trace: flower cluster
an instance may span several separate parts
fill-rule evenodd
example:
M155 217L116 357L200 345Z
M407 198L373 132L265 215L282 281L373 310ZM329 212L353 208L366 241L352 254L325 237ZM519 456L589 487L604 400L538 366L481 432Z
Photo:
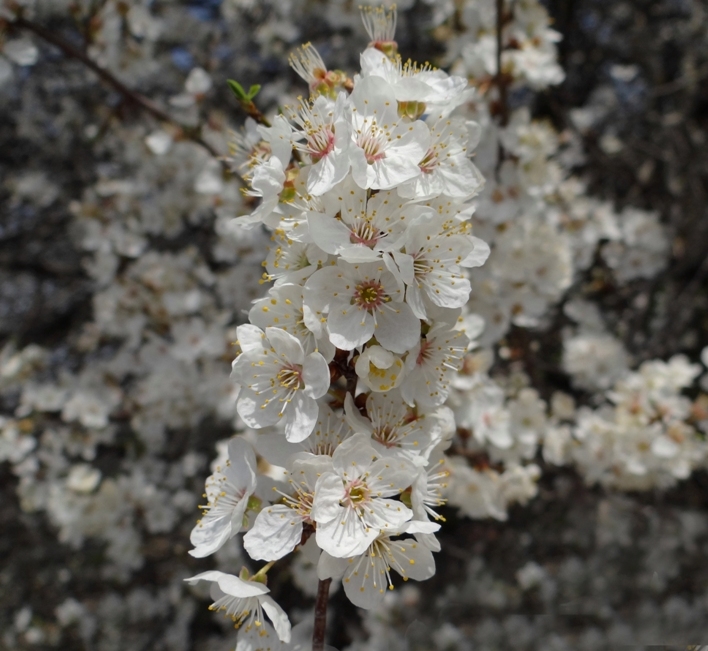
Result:
M205 514L192 533L195 557L212 553L238 532L245 531L244 547L253 560L276 561L302 546L311 535L321 551L317 571L320 579L341 578L348 598L362 608L375 608L392 584L391 569L406 579L427 580L436 570L431 552L440 549L434 537L446 474L441 456L454 430L450 409L445 407L454 375L471 343L461 316L470 294L469 269L483 265L490 249L470 231L471 199L478 194L484 182L469 156L480 135L478 124L453 115L453 110L472 96L465 80L426 66L401 61L394 38L396 12L379 8L361 10L371 41L361 56L361 72L353 78L328 68L309 43L292 54L291 65L309 85L310 97L268 126L258 126L259 141L247 132L237 141L236 155L251 147L245 172L260 206L239 221L249 226L264 225L274 234L263 280L275 282L265 297L252 304L248 324L236 328L240 353L233 363L232 376L239 388L236 407L276 485L270 495L259 489L270 482L258 469L253 451L242 437L232 440L226 466L208 479ZM208 572L195 578L218 582L219 595L214 604L237 619L261 625L260 611L238 601L250 597L251 585ZM290 456L270 452L276 446L290 446ZM285 642L289 634L276 628Z
M684 393L701 373L701 365L689 363L687 357L678 355L666 362L654 360L643 363L636 372L626 372L605 395L605 403L596 409L579 408L572 426L566 423L549 429L544 442L543 454L548 461L558 464L574 463L589 484L597 483L622 490L646 490L654 487L666 488L687 477L697 468L704 467L708 458L708 413L705 393L693 401ZM704 349L703 358L708 362L708 349Z
M314 597L318 575L341 577L354 604L379 604L393 570L407 579L430 575L438 507L446 500L465 517L496 519L473 528L525 539L507 508L538 496L537 479L552 465L572 465L587 483L622 490L665 489L706 466L706 375L697 387L695 366L683 358L634 362L698 349L689 332L659 352L640 338L671 316L660 271L688 245L670 239L664 222L676 215L614 206L589 196L575 168L622 151L618 103L644 82L638 66L610 65L584 108L571 110L564 131L536 117L533 95L563 78L549 16L538 0L505 0L498 71L496 0L423 0L415 14L399 15L401 44L440 38L454 76L398 59L392 13L370 9L363 22L348 0L230 0L181 4L131 0L95 2L0 0L0 108L11 127L3 188L6 211L0 290L0 352L0 462L12 469L19 511L44 512L56 536L43 539L60 578L63 554L100 549L53 597L76 593L56 610L57 625L35 596L18 595L14 621L0 636L8 648L77 635L101 651L131 644L187 648L195 604L209 582L214 606L243 625L238 648L299 648L282 611L271 603L263 572L227 578L246 553L255 561L278 561L289 553L288 576L303 594ZM226 75L251 76L258 65L271 81L258 98L264 107L291 105L267 127L249 118L244 133L233 136L228 161L237 175L224 174L218 155L227 156ZM80 62L13 22L20 16L47 26L168 114L157 121L85 72ZM205 515L192 534L193 555L216 563L189 588L181 581L195 562L184 551L212 443L237 432L244 435L222 442L205 489ZM309 34L337 69L329 69L310 45L291 56L312 95L295 101L283 53ZM509 590L470 563L469 572L481 605L502 604ZM573 474L552 470L538 500L565 499L559 487ZM435 648L467 648L462 631L443 623ZM370 31L359 75L349 78L354 42ZM382 599L407 608L417 589L410 584ZM146 588L141 569L160 560L160 580ZM652 160L636 170L642 186L656 181ZM228 376L236 339L241 343L236 386ZM552 591L531 565L523 583ZM640 328L626 322L626 313L647 311ZM405 643L374 638L350 649ZM599 145L586 158L580 138L584 134ZM680 190L667 153L665 177ZM629 195L655 209L654 195ZM518 623L511 617L502 627L511 635ZM239 192L239 176L250 182L250 192Z

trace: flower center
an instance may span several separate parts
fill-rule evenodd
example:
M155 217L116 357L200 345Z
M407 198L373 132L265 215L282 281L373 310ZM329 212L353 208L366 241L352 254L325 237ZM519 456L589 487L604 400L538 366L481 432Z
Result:
M413 264L414 270L414 274L415 278L419 279L434 270L430 264L424 257L424 251L419 251L413 255L414 262Z
M372 248L376 245L382 234L369 220L363 219L365 220L357 220L356 225L352 227L350 234L350 242L354 244L361 244L366 246Z
M417 357L416 362L417 365L421 365L430 358L431 355L430 350L432 346L432 342L426 339L421 342L420 350Z
M434 148L430 148L427 152L425 156L419 164L419 167L424 174L429 174L433 172L435 168L439 165L439 158L437 150Z
M309 521L313 505L314 493L298 488L295 489L295 494L291 496L285 496L284 503L290 508L297 512L297 514L307 521Z
M332 126L325 125L319 128L311 130L307 135L308 152L313 162L316 163L333 151L335 141L334 130Z
M372 312L390 300L386 293L384 288L380 282L373 281L364 281L356 286L353 299L353 304L357 305L360 309L366 310Z
M280 386L281 387L290 391L298 390L304 387L304 384L302 378L302 371L301 366L293 365L291 366L285 366L278 372L276 376Z
M371 164L386 157L385 149L386 137L385 132L377 127L374 122L367 131L360 133L357 139L357 144L364 152L368 164Z
M341 501L342 506L357 507L367 502L370 495L370 491L366 485L360 480L356 479L346 488L344 497Z
M398 434L396 428L386 425L384 425L373 432L373 439L388 448L397 447L398 445Z

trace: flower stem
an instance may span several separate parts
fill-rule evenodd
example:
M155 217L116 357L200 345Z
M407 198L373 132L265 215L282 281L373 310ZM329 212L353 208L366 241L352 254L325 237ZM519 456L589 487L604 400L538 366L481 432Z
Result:
M319 580L315 609L314 627L312 645L312 651L323 651L325 639L327 610L329 589L331 583L331 579Z

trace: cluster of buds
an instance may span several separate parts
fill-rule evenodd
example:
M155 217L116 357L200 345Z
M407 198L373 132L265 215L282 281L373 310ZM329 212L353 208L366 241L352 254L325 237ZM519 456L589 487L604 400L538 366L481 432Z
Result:
M361 72L353 77L329 71L311 44L303 47L291 59L294 69L307 81L312 94L287 116L277 115L270 126L253 126L236 149L251 148L247 166L252 195L262 199L251 215L236 219L242 226L263 226L272 232L273 247L265 263L264 280L274 281L266 296L252 304L248 323L237 328L240 351L231 374L238 386L237 411L253 436L232 439L227 464L208 479L205 515L192 532L193 556L209 555L241 531L246 552L256 561L277 562L312 538L320 551L317 569L319 580L339 579L353 604L368 609L377 607L392 584L391 569L406 579L424 580L435 574L434 553L446 478L443 453L456 430L451 410L445 405L453 379L471 345L463 312L470 295L469 269L484 264L490 247L471 234L472 201L484 182L469 156L480 137L478 124L452 115L472 95L465 79L401 60L394 42L395 10L364 9L364 21L372 40L361 56ZM263 572L258 583L209 571L194 578L212 581L216 608L223 608L249 631L266 634L261 611L270 617L282 642L290 638L281 611L265 597Z

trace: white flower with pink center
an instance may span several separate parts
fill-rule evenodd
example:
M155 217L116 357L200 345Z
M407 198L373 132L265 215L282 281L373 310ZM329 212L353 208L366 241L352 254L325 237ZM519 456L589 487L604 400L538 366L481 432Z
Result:
M305 354L320 352L327 362L331 361L334 356L335 351L334 347L326 336L317 338L313 332L307 328L304 321L303 302L303 287L298 284L281 284L272 287L264 298L255 301L249 312L249 321L260 328L275 327L279 328L294 336L302 343Z
M406 226L407 221L421 210L418 206L407 206L407 201L400 198L395 191L381 191L371 196L369 191L359 187L349 178L322 198L323 212L309 212L308 217L308 225L311 238L322 250L333 255L337 255L350 263L379 261L383 253L396 249Z
M193 556L199 558L210 555L222 547L225 542L241 530L249 499L256 488L256 471L257 467L255 454L249 443L240 438L233 438L228 444L228 460L223 468L218 467L212 475L207 478L205 489L208 504L203 507L204 514L192 531L190 539L195 548L189 552Z
M394 570L406 581L410 579L421 581L431 578L435 573L435 562L430 548L411 538L403 539L392 539L391 535L383 533L374 540L363 554L347 559L333 558L324 551L318 565L318 577L323 578L342 578L343 587L347 596L354 605L366 609L380 608L387 592L394 589L390 571ZM420 523L429 526L433 523Z
M401 394L406 402L411 405L418 403L427 407L441 405L448 397L452 378L461 367L470 342L466 334L443 322L432 325L429 331L419 339L418 343L410 352L406 360L406 376L400 387Z
M312 434L301 442L293 443L283 439L282 433L275 428L260 432L255 442L256 451L271 463L286 468L293 455L305 452L315 455L322 455L331 457L339 445L354 433L342 413L336 413L327 405L326 398L318 400L319 410L317 423Z
M443 195L457 199L466 199L479 193L484 183L481 173L471 161L467 149L469 139L468 126L462 118L438 118L430 127L432 142L430 147L419 163L421 174L401 185L397 192L403 197L415 198L419 199Z
M293 550L301 541L304 523L311 523L311 514L316 482L321 475L332 470L332 461L329 456L300 453L290 460L287 478L290 489L286 492L279 492L282 498L279 503L268 506L259 512L253 525L243 538L244 547L252 559L272 561L282 558Z
M301 284L321 266L329 260L329 255L313 243L297 241L291 237L293 231L279 228L271 236L271 244L268 255L264 263L265 271L262 278L266 281L274 281L276 286L284 284Z
M305 355L302 344L297 338L281 329L272 327L263 330L253 325L248 324L237 327L238 342L243 352L233 361L232 377L241 387L237 402L237 411L248 427L261 428L283 421L286 438L292 442L302 441L311 434L317 421L318 407L316 399L322 397L329 390L330 376L328 365L322 355L316 352Z
M316 484L311 517L317 523L316 540L319 547L331 555L340 558L355 556L364 553L369 546L382 532L398 530L413 517L412 511L401 502L390 498L403 492L414 481L415 467L406 461L379 458L366 434L357 434L342 443L335 451L332 457L333 471L322 474Z
M405 121L398 114L397 102L392 89L386 81L379 77L369 77L358 81L350 98L354 108L351 116L353 144L350 148L351 171L353 179L361 188L374 189L390 189L421 174L418 164L430 146L430 133L426 124L419 120L412 122Z
M482 266L490 252L489 246L483 241L470 235L470 223L438 215L430 211L413 219L407 231L404 245L405 253L394 252L393 256L400 268L402 277L407 286L406 299L417 317L427 320L430 305L446 308L459 308L467 303L471 289L470 282L460 267Z
M409 306L403 302L403 285L386 267L384 260L378 263L352 264L339 260L336 266L325 267L312 275L305 285L305 304L310 307L315 321L318 314L325 314L331 342L339 349L350 350L367 343L374 335L381 346L395 353L404 353L416 344L419 338L420 323Z
M433 417L429 417L424 413L418 413L404 402L399 392L394 390L388 393L370 393L366 400L366 418L359 411L349 394L345 401L345 412L347 420L354 431L370 434L371 443L379 456L385 458L407 460L417 466L424 465L437 423Z
M349 170L350 125L347 117L348 105L345 93L341 92L334 103L324 96L317 97L311 104L301 100L300 111L291 118L300 127L295 136L304 139L303 143L296 144L296 149L307 155L312 162L312 167L308 170L307 188L310 193L317 196L323 195L344 179Z

